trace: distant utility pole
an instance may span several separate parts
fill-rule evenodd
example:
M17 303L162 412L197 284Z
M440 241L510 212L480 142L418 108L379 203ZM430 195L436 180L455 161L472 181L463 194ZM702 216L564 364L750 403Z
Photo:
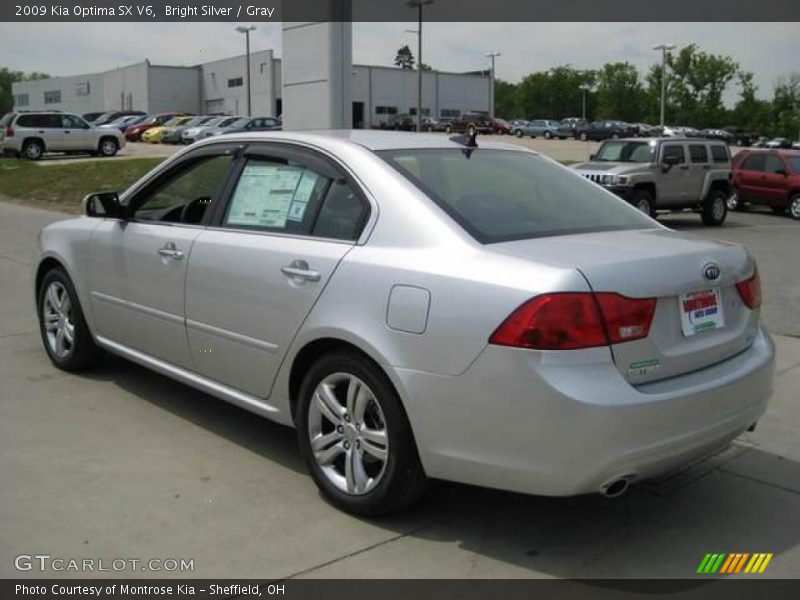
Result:
M501 52L493 51L486 53L485 56L491 59L490 85L489 96L489 113L490 119L494 120L495 116L495 58L501 56Z
M581 84L579 87L580 90L582 90L582 119L586 121L586 107L587 93L591 90L591 86L588 84Z
M662 44L653 45L653 50L662 50L661 85L661 95L660 118L660 126L663 128L665 124L665 114L666 92L666 53L676 48L675 44Z
M237 32L245 34L246 40L246 72L245 76L246 82L247 108L247 115L248 117L252 116L251 97L250 59L250 45L249 36L250 32L256 30L256 26L252 25L248 27L240 26L236 27Z

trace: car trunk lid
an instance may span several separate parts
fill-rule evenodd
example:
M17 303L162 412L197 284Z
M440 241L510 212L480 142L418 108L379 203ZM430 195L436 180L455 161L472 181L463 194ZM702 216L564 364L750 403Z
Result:
M735 284L752 276L754 265L743 246L720 241L709 241L665 229L622 231L552 237L495 244L491 248L495 252L574 267L581 272L594 292L610 292L633 298L656 298L656 307L647 337L611 345L617 369L632 384L646 383L688 373L722 361L746 349L754 340L758 326L758 310L751 310L743 303ZM710 281L704 273L710 267L719 268L719 278Z

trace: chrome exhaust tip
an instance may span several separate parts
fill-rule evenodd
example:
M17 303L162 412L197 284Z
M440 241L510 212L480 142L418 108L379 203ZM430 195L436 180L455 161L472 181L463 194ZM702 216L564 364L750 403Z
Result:
M616 498L625 494L628 490L630 485L629 481L629 477L623 477L614 480L604 486L602 492L605 497L610 498Z

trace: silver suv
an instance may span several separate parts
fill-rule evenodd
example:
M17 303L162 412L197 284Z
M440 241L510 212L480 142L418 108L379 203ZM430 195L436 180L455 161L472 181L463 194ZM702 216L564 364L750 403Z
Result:
M717 227L725 221L727 210L726 201L731 191L731 162L729 150L724 142L699 139L636 138L605 141L587 162L572 166L580 174L623 198L642 211L654 217L657 211L671 211L691 209L700 213L704 224Z
M75 152L95 154L108 157L113 156L125 145L125 139L121 132L114 128L93 127L80 117L74 114L55 112L25 112L7 114L0 121L0 149L2 153L25 157L32 160L38 160L46 152Z

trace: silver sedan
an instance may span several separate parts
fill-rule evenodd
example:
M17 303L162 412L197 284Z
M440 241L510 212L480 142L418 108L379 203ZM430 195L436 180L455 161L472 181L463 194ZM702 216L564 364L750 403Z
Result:
M760 285L755 263L742 246L703 240L665 228L615 196L547 158L517 146L424 134L350 131L323 133L234 134L188 146L123 193L98 193L85 198L85 216L49 225L39 236L34 288L44 347L55 366L70 371L93 367L102 351L111 352L297 430L301 452L318 487L334 505L358 514L385 514L417 499L431 477L535 494L563 496L590 493L618 496L633 482L669 471L719 449L759 420L770 396L775 348L759 319Z

